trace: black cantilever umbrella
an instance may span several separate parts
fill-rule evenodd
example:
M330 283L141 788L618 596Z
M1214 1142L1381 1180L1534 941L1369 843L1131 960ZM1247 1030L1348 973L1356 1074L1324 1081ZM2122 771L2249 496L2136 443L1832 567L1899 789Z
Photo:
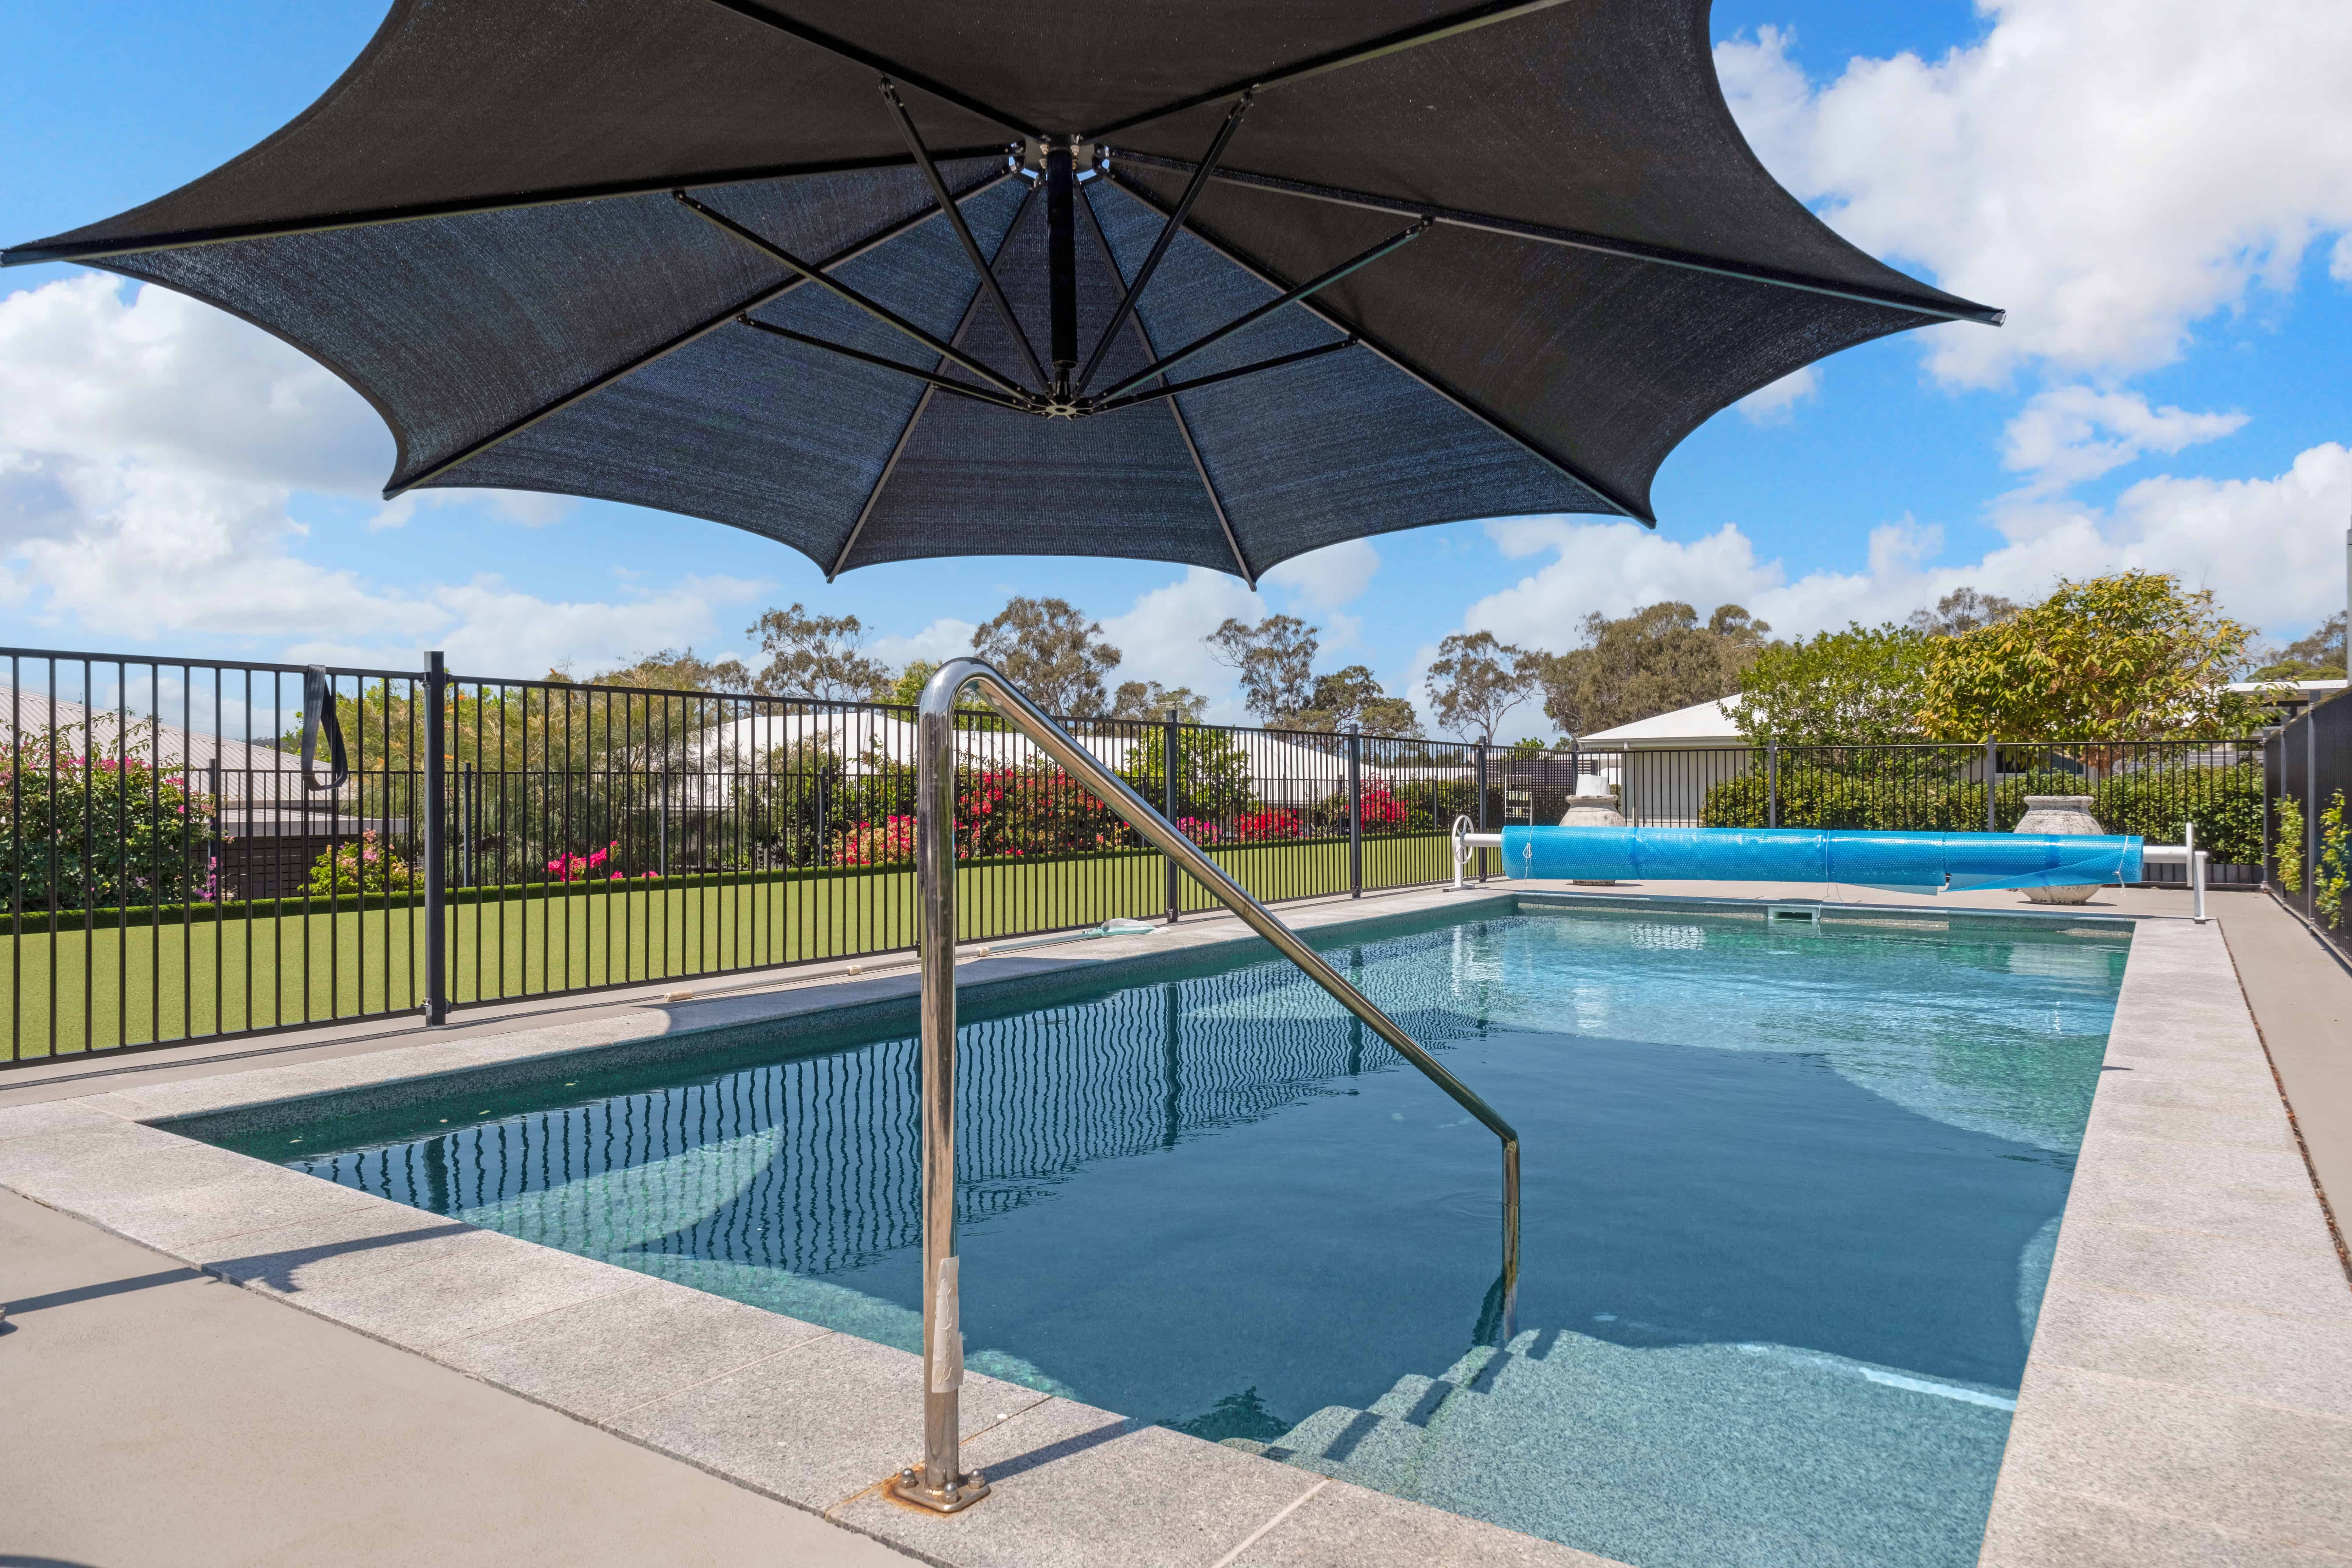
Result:
M1282 559L1348 538L1465 517L1571 510L1650 518L1650 481L1671 447L1716 410L1825 354L1904 328L1999 314L1920 284L1842 241L1769 178L1733 125L1712 70L1706 0L1541 0L1448 12L1428 0L1108 0L1089 5L886 0L399 0L363 55L312 108L258 146L178 191L110 220L5 252L6 263L77 259L176 289L239 315L311 353L371 399L399 441L387 496L417 486L499 487L605 497L734 524L798 548L826 571L932 555L1032 552L1147 557L1257 575Z

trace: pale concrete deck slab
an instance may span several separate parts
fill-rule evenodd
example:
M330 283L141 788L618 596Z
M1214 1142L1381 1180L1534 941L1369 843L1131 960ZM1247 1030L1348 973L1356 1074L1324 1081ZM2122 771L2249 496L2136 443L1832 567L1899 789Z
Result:
M653 1568L783 1563L813 1568L906 1568L897 1552L422 1359L302 1315L13 1194L0 1193L0 1296L10 1308L0 1354L7 1438L0 1469L0 1560L123 1568L394 1568L425 1562L458 1568L551 1564Z

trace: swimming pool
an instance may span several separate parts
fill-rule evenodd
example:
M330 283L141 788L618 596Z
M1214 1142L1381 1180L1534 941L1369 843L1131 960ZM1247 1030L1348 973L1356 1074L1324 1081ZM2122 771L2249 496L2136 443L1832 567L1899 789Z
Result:
M1492 1345L1498 1231L1495 1139L1267 950L976 995L964 1007L960 1162L965 1329L973 1367L1641 1565L1972 1563L2128 945L2125 927L1987 918L1804 925L1696 908L1615 910L1522 898L1514 916L1318 937L1317 946L1519 1128L1525 1146L1525 1248L1517 1337ZM228 1139L231 1146L436 1212L912 1349L919 1322L915 1049L905 1016L862 1031L787 1023L708 1054Z

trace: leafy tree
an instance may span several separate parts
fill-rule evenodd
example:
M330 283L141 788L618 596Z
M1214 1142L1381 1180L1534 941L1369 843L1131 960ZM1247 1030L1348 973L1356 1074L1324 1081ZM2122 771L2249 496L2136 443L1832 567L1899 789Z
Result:
M754 679L753 689L763 695L808 696L830 700L860 700L888 687L892 678L887 666L861 652L866 633L858 617L812 616L797 602L785 610L767 610L746 634L757 637L769 660Z
M1237 671L1245 707L1264 723L1276 723L1311 707L1314 691L1313 662L1319 645L1319 629L1294 616L1276 615L1253 626L1236 618L1228 618L1204 639L1215 659Z
M1255 805L1255 785L1246 753L1229 731L1219 729L1184 728L1177 733L1177 815L1181 827L1186 818L1221 822L1249 813ZM1157 808L1162 805L1166 780L1165 731L1158 728L1145 731L1118 774Z
M1163 720L1172 708L1181 722L1198 723L1204 716L1208 699L1186 687L1167 688L1153 680L1121 682L1113 697L1109 717L1129 720Z
M1435 722L1441 730L1491 744L1496 725L1504 715L1528 700L1539 685L1536 657L1520 647L1498 641L1490 631L1447 636L1439 646L1440 658L1431 666L1424 683Z
M2049 598L2009 619L1928 643L1920 725L1935 740L1969 740L1993 736L2078 741L2116 740L2168 735L2210 738L2248 734L2260 723L2260 707L2247 697L2222 689L2252 637L2252 629L2219 614L2210 592L2186 593L2172 574L2135 570L2085 581L2062 580Z
M1122 652L1103 640L1101 628L1064 599L1015 596L994 616L975 629L971 645L978 655L997 667L1043 710L1056 715L1100 714L1110 705L1103 679L1122 661Z
M1548 743L1538 738L1528 737L1513 743L1507 753L1512 758L1531 760L1544 756L1552 749Z
M1533 657L1542 683L1545 710L1567 733L1584 734L1730 695L1738 689L1740 675L1762 649L1770 627L1737 605L1719 605L1703 626L1691 605L1670 601L1649 605L1614 621L1594 612L1582 623L1583 646L1563 655Z
M689 647L684 649L667 649L640 657L635 662L593 676L588 684L640 688L648 689L741 694L752 689L751 673L740 660L730 658L714 662L702 659Z
M1761 649L1740 675L1741 703L1735 716L1741 732L1753 741L1816 745L1875 743L1917 739L1933 640L1916 629L1888 624L1871 629L1853 623L1844 629Z
M1932 637L1958 636L2014 618L2020 612L2018 605L2009 599L1963 585L1942 596L1932 610L1925 608L1915 610L1905 623L1909 628Z
M1396 737L1418 737L1419 726L1412 704L1405 699L1389 697L1368 667L1358 664L1317 678L1305 709L1288 717L1289 723L1301 730L1335 733L1355 724L1364 734Z
M2330 616L2307 636L2284 647L2262 650L2255 658L2256 667L2250 679L2260 680L2335 679L2347 676L2346 616L2342 611Z

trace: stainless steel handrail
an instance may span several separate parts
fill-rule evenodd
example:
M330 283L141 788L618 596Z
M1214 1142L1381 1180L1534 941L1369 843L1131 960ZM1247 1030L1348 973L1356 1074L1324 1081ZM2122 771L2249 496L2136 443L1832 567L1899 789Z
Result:
M920 1023L924 1316L925 1447L922 1463L901 1471L891 1489L904 1500L947 1513L985 1497L988 1483L959 1467L960 1392L962 1377L954 1203L956 854L954 848L955 706L965 687L977 684L986 701L1070 773L1104 799L1135 828L1503 1142L1502 1340L1514 1332L1519 1252L1519 1143L1515 1130L1212 860L1155 808L985 661L958 658L939 668L923 689L918 714L919 768L916 853L921 973Z

